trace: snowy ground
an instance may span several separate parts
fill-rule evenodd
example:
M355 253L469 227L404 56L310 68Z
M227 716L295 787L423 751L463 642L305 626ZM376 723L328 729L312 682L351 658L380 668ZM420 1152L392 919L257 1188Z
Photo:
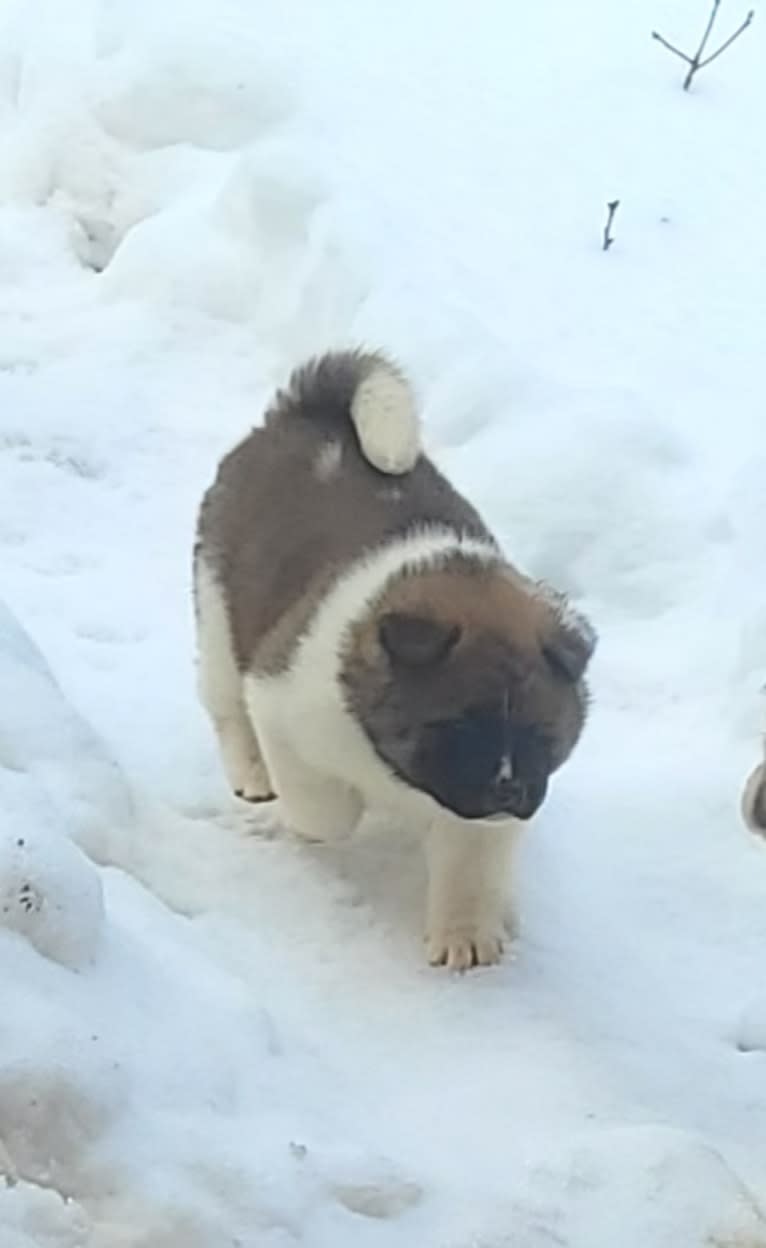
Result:
M0 1248L336 1248L419 1244L432 1248L764 1248L766 1244L766 849L739 820L739 789L757 758L766 665L766 432L763 419L765 15L683 94L683 65L648 37L652 28L691 48L709 12L704 0L463 5L456 0L299 0L281 7L262 0L4 0L0 5L0 588L0 952L4 1005L0 1026ZM514 960L460 979L424 968L419 938L420 866L411 846L375 827L351 850L310 849L270 835L228 797L194 690L188 565L195 507L219 454L254 421L273 387L307 351L364 339L399 354L420 386L433 453L487 514L518 563L572 592L600 627L592 724L526 841L519 883L524 929ZM620 197L613 249L599 250L607 200ZM727 0L719 17L721 39L745 14Z

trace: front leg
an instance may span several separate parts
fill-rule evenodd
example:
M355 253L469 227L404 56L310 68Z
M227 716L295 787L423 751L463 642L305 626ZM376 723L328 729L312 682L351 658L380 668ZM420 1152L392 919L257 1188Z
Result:
M357 825L363 812L363 804L359 793L351 786L330 776L325 775L306 764L284 740L265 735L262 741L262 749L280 801L280 814L289 828L306 840L317 842L338 840L350 835Z
M488 965L499 961L508 935L507 893L510 859L517 831L513 820L494 828L453 819L436 819L430 830L427 844L428 886L426 943L429 961L432 965L445 965L450 969L465 970L475 965Z

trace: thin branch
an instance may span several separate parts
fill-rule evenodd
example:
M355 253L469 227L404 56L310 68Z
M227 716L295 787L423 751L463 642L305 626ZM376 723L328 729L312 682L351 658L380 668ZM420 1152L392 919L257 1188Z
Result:
M616 211L619 206L620 200L616 200L607 202L608 216L603 235L603 250L606 252L615 240L611 235L610 231Z
M698 68L703 68L715 60L719 56L747 29L754 19L755 14L755 10L750 10L745 20L742 24L718 50L709 57L703 61L699 62Z
M662 36L658 32L654 31L652 33L652 38L660 42L667 48L678 56L690 65L693 63L692 58L671 44Z
M720 4L720 0L713 0L713 6L707 26L699 47L693 59L693 63L698 66L715 22Z
M691 57L672 44L656 31L652 31L652 37L685 62L690 67L683 83L683 89L688 91L697 72L717 59L747 28L753 21L755 14L754 10L749 11L746 18L739 28L710 56L703 60L703 55L711 34L720 8L721 0L713 0L711 12L703 35L696 53Z

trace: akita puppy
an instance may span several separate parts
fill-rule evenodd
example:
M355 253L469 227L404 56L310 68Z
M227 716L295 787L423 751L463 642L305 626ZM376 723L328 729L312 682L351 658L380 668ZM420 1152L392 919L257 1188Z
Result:
M595 645L595 631L560 595L530 580L510 565L477 512L442 476L422 451L416 406L406 378L383 355L342 351L311 361L276 396L263 422L224 458L201 506L194 565L200 695L214 725L229 782L236 795L254 802L279 797L281 818L310 840L336 837L352 831L365 809L388 812L424 833L429 873L426 936L429 961L459 969L497 961L503 949L509 858L518 829L543 803L551 774L567 759L582 732L588 702L583 676Z

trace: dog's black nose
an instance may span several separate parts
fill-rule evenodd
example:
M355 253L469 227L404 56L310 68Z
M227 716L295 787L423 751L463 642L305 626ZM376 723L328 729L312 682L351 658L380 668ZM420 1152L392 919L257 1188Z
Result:
M495 791L500 795L507 796L511 796L519 794L524 785L511 774L503 774L501 771L496 777L494 783Z
M497 776L494 787L496 798L503 808L516 817L523 819L530 818L540 806L544 798L547 786L545 782L528 782L513 776Z

